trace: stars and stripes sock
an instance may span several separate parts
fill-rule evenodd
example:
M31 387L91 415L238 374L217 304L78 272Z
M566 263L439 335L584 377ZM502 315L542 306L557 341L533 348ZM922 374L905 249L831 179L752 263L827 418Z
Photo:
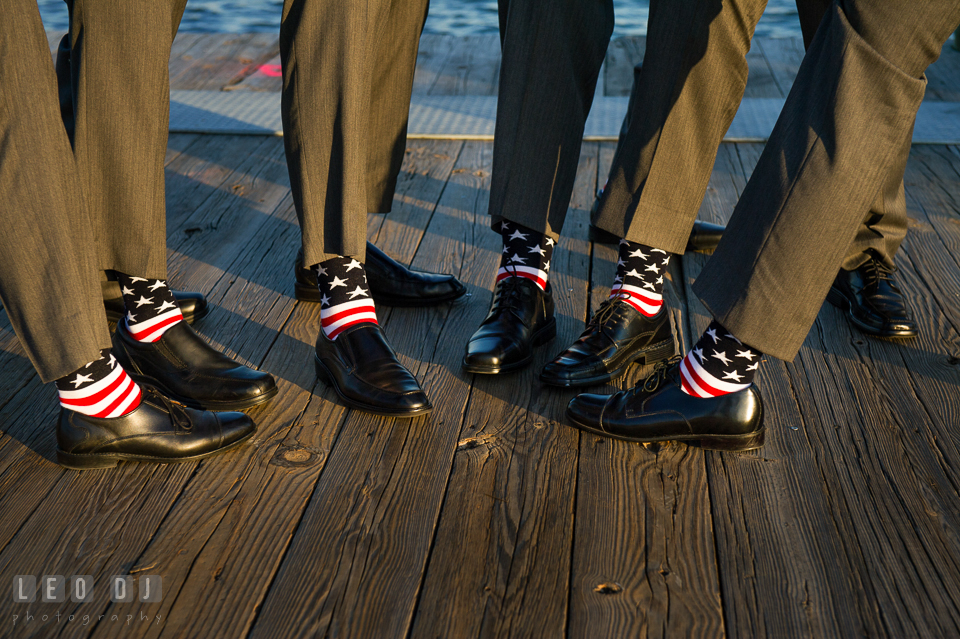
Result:
M122 296L127 314L124 321L132 336L139 342L157 342L164 333L183 319L180 309L171 291L164 280L150 280L118 273Z
M518 276L529 279L536 283L542 290L546 289L551 260L555 242L553 238L515 223L502 221L499 228L503 239L503 248L500 265L497 276L497 282L508 277Z
M663 303L662 293L664 279L663 275L670 260L670 255L665 251L623 239L619 242L619 256L615 281L610 294L610 298L622 298L644 316L653 317L660 311Z
M342 331L351 326L362 323L378 324L373 300L370 294L364 267L357 259L339 256L323 262L313 267L317 273L318 287L321 294L321 319L322 329L329 339L335 340Z
M714 320L692 349L681 362L682 390L689 395L702 398L718 396L743 390L751 385L760 364L762 353L742 343Z
M66 409L99 418L112 418L121 416L135 409L140 403L141 389L119 364L109 349L103 349L101 353L101 357L71 374L56 380L55 384L58 390L60 404Z

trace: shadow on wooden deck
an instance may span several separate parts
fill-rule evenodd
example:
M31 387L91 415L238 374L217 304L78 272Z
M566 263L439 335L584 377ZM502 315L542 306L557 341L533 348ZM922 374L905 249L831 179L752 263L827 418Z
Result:
M173 135L167 159L170 279L175 288L203 291L215 308L196 328L220 349L276 375L281 393L270 405L251 410L260 430L248 447L198 463L163 466L124 464L113 470L77 473L54 464L55 391L39 382L5 319L0 315L0 575L10 585L16 575L93 575L96 584L92 602L19 604L0 598L3 636L353 636L357 637L950 636L960 633L960 398L960 260L960 151L952 147L915 147L905 179L912 229L899 258L899 278L921 323L922 337L906 343L871 339L851 328L836 309L825 305L795 363L767 360L759 377L770 431L765 448L748 454L722 454L676 444L648 447L586 435L563 424L563 409L573 394L538 385L538 368L578 335L585 317L608 293L616 256L614 248L587 242L588 208L613 156L611 144L584 143L573 201L553 267L560 333L528 370L509 376L471 376L459 371L463 345L486 313L500 246L486 215L493 145L479 142L438 141L410 143L392 214L370 217L369 237L391 254L419 269L453 272L467 284L471 297L450 306L378 311L403 361L421 378L437 409L431 417L402 421L347 411L314 376L309 356L319 325L319 309L292 297L292 267L299 239L280 139ZM724 222L759 155L760 145L723 145L699 217ZM674 262L667 296L680 349L709 319L689 288L707 257L689 254ZM164 597L157 603L111 603L107 586L111 575L162 575ZM623 384L631 384L646 372L635 367Z

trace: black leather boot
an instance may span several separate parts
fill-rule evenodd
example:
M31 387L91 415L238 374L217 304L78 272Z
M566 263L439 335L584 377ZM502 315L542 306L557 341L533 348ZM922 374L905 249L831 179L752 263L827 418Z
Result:
M115 467L118 461L140 461L165 463L195 460L233 448L249 438L256 430L253 421L243 413L229 412L216 413L192 410L168 399L149 386L144 386L141 402L137 408L123 416L108 419L92 417L66 409L61 409L56 432L58 462L65 467L79 470Z
M197 320L207 315L209 311L207 302L203 294L195 292L184 292L172 290L173 295L183 315L185 323L192 324ZM104 305L108 321L116 324L122 319L126 312L122 297L104 298Z
M399 362L395 353L388 343L380 327L372 323L362 323L341 332L331 341L321 329L316 345L315 366L318 378L332 386L344 404L353 408L374 414L392 417L414 417L427 414L432 410L432 406L415 377Z
M278 393L277 385L271 375L242 365L212 348L183 321L167 330L156 343L140 343L132 337L124 322L120 322L113 337L114 352L119 362L135 380L154 386L163 394L191 407L209 410L241 410L267 401Z
M411 270L391 258L370 242L367 241L365 270L372 297L376 305L403 307L435 305L457 299L466 293L466 287L452 275L421 272ZM318 303L322 300L317 285L317 275L303 264L303 255L301 250L297 256L295 267L295 295L297 300Z
M840 270L827 296L831 304L847 312L849 321L865 332L875 336L904 338L917 336L918 330L902 294L892 277L894 270L887 267L879 260L872 256L869 260L856 269L850 271Z
M464 370L472 373L491 374L504 373L522 368L530 363L533 357L533 348L551 340L557 335L551 286L548 282L546 291L541 290L532 280L517 276L503 279L497 283L491 308L488 315L468 342L462 364Z
M584 386L605 383L622 375L632 362L651 364L669 358L674 354L675 348L669 316L665 308L652 318L643 315L627 302L621 299L605 300L576 342L545 366L540 376L541 382L562 387Z
M667 362L662 362L648 378L640 382L632 389L609 395L580 394L568 404L567 414L573 425L583 430L620 439L644 443L674 440L699 443L701 447L717 450L740 451L758 448L764 444L765 432L761 397L755 386L733 393L711 398L692 397L683 392L680 385L679 357Z

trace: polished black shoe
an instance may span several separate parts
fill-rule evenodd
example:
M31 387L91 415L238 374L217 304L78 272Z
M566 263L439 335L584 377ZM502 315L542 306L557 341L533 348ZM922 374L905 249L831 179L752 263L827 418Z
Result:
M114 467L120 461L137 461L167 463L195 460L233 448L248 439L256 430L255 424L246 414L234 412L217 413L193 410L170 400L151 387L144 386L140 406L125 415L115 418L96 418L62 408L57 427L57 460L65 467L79 470Z
M529 364L533 357L533 347L541 345L553 339L556 334L556 325L551 287L549 283L545 292L532 281L520 276L506 278L497 283L491 308L487 316L468 342L462 364L464 370L471 373L494 374L517 370Z
M700 398L687 395L680 387L679 357L667 362L661 362L653 374L630 390L608 395L580 394L568 404L567 415L574 425L583 430L620 439L643 443L673 440L698 443L701 447L717 450L740 451L758 448L764 444L765 431L761 397L755 386L733 393L712 398Z
M212 348L185 322L181 322L168 329L158 341L151 343L141 343L131 335L124 322L120 322L113 338L114 352L119 362L136 381L152 385L165 395L191 407L209 410L241 410L266 402L278 393L273 376L242 365Z
M365 269L367 279L375 304L384 306L407 307L434 305L458 299L466 293L466 287L452 275L421 272L411 270L391 258L370 242L367 241ZM318 289L316 273L303 265L303 255L301 250L297 256L295 267L295 295L297 300L318 303L322 300Z
M868 261L853 271L840 270L826 298L835 306L847 312L849 320L866 333L881 337L895 337L904 338L918 336L917 323L912 318L902 294L892 277L894 271L872 256Z
M185 321L189 324L193 324L196 320L200 319L208 314L209 308L206 300L203 294L195 292L184 292L172 290L173 295L180 309ZM122 297L104 298L104 305L108 321L112 323L118 323L126 313Z
M725 226L697 220L693 224L686 248L686 252L709 252L716 249L725 230ZM591 224L589 228L589 240L596 243L607 244L618 244L621 238L614 234ZM595 219L595 215L599 207L602 190L599 190L591 210L591 219Z
M545 366L540 376L541 381L554 386L571 387L605 383L622 375L632 362L651 364L667 359L675 353L675 347L668 313L664 307L655 317L646 317L623 299L611 299L603 302L576 342Z
M383 416L404 418L425 415L432 411L432 406L415 377L399 361L378 324L362 323L341 332L335 340L330 340L322 330L317 339L315 357L316 377L332 386L344 404L355 409Z

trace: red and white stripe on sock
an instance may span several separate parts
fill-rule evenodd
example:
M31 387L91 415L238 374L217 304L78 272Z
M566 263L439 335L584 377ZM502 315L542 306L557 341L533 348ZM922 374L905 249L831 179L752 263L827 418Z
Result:
M743 344L714 320L690 352L685 356L680 365L682 390L689 395L702 398L715 397L744 390L750 386L759 367L762 355L759 351Z
M119 364L108 348L101 352L101 357L75 372L56 381L61 406L69 410L99 418L110 418L119 417L139 407L141 396L141 389Z
M326 336L334 341L340 333L350 327L364 323L378 324L374 303L370 293L363 265L357 260L349 257L337 257L313 266L318 276L318 287L321 293L321 326Z
M670 256L666 251L655 249L645 245L621 239L619 245L619 254L615 282L609 297L623 299L642 314L648 317L656 316L663 304L663 273L669 264Z
M127 314L124 320L129 331L136 340L142 342L157 342L167 330L184 319L174 296L164 280L150 280L118 273L118 278Z
M509 277L524 277L536 283L542 290L546 290L553 250L555 246L555 240L546 235L512 222L502 221L499 229L503 239L503 248L500 265L497 276L497 282Z

